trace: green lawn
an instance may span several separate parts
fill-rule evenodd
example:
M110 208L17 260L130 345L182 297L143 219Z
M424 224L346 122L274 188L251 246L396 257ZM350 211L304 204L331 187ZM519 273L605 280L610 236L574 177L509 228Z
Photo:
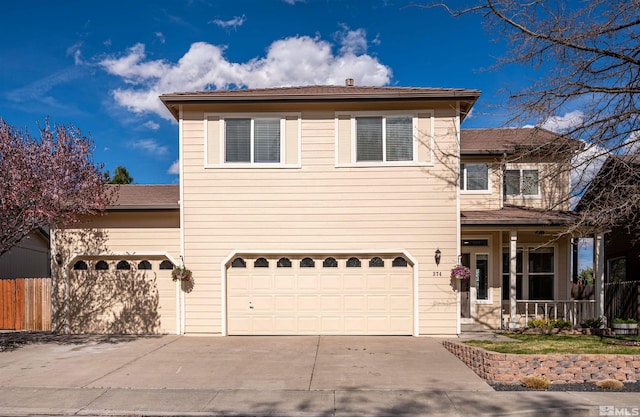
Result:
M640 355L640 346L627 346L607 343L613 339L607 338L602 338L598 336L576 335L555 335L533 334L508 334L507 336L516 340L516 342L506 341L467 341L466 344L483 348L487 350L503 353L522 354L547 354L551 353L568 354L576 354L580 353L589 354L631 354ZM640 340L637 336L634 340Z

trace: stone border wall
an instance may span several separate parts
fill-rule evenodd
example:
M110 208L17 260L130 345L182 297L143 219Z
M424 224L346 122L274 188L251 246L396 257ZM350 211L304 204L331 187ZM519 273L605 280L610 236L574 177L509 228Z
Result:
M607 378L611 378L624 382L635 382L640 381L640 355L594 354L510 354L498 353L452 341L443 340L444 347L460 359L477 374L489 383L520 384L523 377L529 375L544 376L552 383L573 383L596 382Z

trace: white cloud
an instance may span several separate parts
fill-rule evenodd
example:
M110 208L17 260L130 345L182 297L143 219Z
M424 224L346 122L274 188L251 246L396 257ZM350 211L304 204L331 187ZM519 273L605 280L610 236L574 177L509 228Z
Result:
M66 52L67 56L73 56L74 60L74 63L77 65L83 64L82 56L81 55L81 50L82 42L79 42L67 48Z
M554 132L559 133L565 133L570 131L584 122L585 114L580 110L574 110L574 111L567 113L563 116L553 116L548 119L541 124L541 127Z
M158 130L160 127L161 126L157 123L153 121L150 120L146 122L142 125L152 130Z
M585 143L583 150L572 159L571 186L575 192L580 192L584 191L591 181L597 174L600 170L607 157L608 151L600 146L594 145L589 145ZM581 197L576 195L572 202L575 207Z
M165 38L162 32L155 32L155 35L159 40L163 45L165 42Z
M624 153L629 154L634 154L636 155L640 154L640 131L633 131L625 141L624 145L622 149Z
M176 160L174 163L173 162L167 171L168 175L169 174L179 175L180 171L179 162L179 160Z
M347 32L342 38L338 54L333 53L333 45L316 37L297 36L275 41L269 47L265 56L255 58L243 63L230 61L225 58L223 47L203 42L193 43L188 51L175 64L164 60L147 60L144 45L139 43L128 49L124 55L118 57L110 56L99 63L108 73L120 77L127 84L110 92L118 104L136 113L155 113L168 120L173 119L157 97L161 94L182 91L199 91L209 89L224 89L232 86L254 88L306 85L343 85L345 78L353 78L357 85L378 86L389 84L392 74L391 69L378 61L378 59L366 54L366 33L361 30Z
M246 15L241 15L243 16L236 16L232 19L224 21L220 19L216 19L209 22L207 23L212 23L222 28L231 28L236 29L244 24L246 20Z
M297 3L303 3L306 1L304 0L283 0L283 2L284 2L291 5L295 5Z
M338 38L342 45L340 49L340 54L363 54L367 52L367 47L368 47L366 35L366 30L362 29L352 30L348 30L348 28L344 27L345 31L338 33Z
M151 139L141 139L131 143L131 147L142 151L153 156L162 157L168 154L168 147L163 145L158 144L155 140Z

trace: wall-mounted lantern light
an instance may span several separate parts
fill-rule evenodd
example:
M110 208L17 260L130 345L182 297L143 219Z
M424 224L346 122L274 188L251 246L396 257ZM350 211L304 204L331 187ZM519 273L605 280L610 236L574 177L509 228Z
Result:
M55 261L57 265L61 265L62 263L62 255L60 253L56 253L55 257Z
M441 260L441 252L439 248L435 250L435 261L436 265L439 265Z

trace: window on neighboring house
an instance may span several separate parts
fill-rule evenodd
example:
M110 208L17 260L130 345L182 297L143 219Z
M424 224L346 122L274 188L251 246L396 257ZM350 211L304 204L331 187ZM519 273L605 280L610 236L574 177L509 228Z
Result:
M460 169L460 189L467 191L489 191L488 170L488 165L480 163L472 163L470 164L461 164Z
M529 251L529 294L528 298L532 300L552 300L554 297L554 248L537 248Z
M503 248L502 267L502 300L510 300L510 253L509 248ZM523 299L523 289L522 285L523 281L523 248L517 248L516 257L516 299Z
M225 161L228 163L279 163L281 151L281 123L280 119L264 119L240 118L238 119L225 119Z
M617 283L626 281L626 257L619 257L617 258L612 258L607 260L607 283Z
M412 117L402 116L400 117L356 117L356 158L357 162L369 162L378 161L382 162L405 161L413 161L413 122Z
M536 196L540 194L539 179L539 174L537 169L506 169L504 177L504 194L507 196L516 196L520 195L525 196Z

